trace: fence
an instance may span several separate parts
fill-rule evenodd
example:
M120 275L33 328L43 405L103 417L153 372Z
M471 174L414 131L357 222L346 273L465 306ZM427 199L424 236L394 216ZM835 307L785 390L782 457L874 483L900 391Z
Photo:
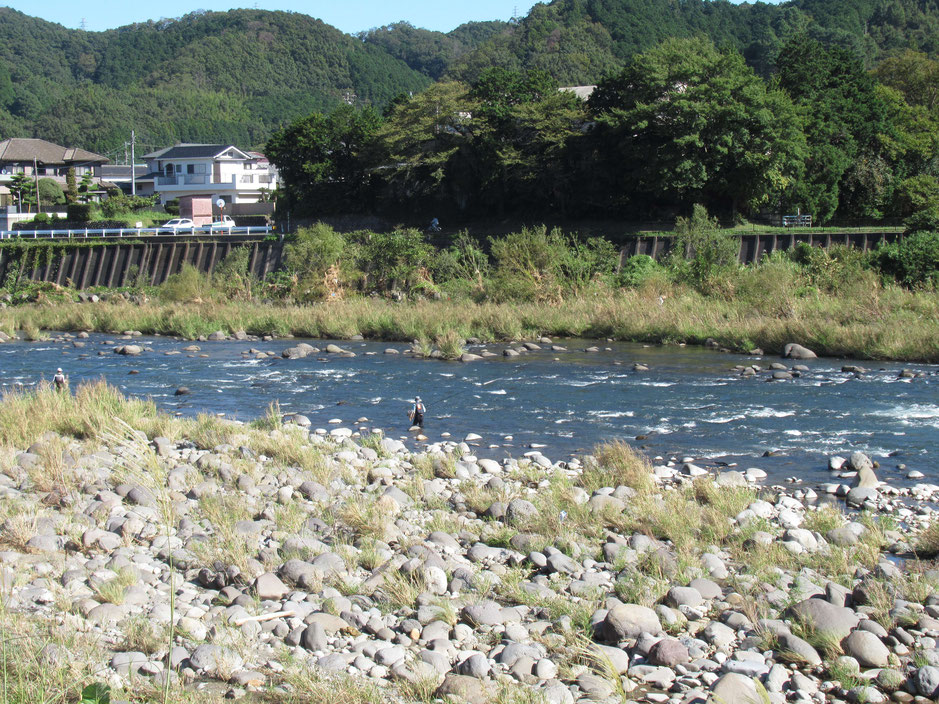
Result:
M0 230L0 240L15 239L107 239L137 238L157 236L231 235L266 235L273 231L270 226L259 226L237 227L221 228L200 227L183 229L153 228L76 229L58 230Z

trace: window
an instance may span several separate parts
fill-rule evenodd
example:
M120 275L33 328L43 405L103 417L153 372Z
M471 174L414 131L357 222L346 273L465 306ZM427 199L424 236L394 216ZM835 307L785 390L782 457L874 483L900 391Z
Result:
M187 164L187 172L188 174L192 174L196 173L195 170L195 165L191 164Z

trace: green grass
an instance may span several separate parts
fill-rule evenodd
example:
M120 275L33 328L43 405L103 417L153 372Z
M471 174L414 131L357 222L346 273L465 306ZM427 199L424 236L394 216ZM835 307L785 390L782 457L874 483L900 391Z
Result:
M813 289L799 289L791 272L782 267L767 267L765 272L746 270L719 296L704 296L691 289L661 280L630 290L599 289L564 301L564 306L541 303L477 303L467 300L422 301L398 304L378 299L352 298L339 302L294 306L245 301L155 302L142 306L119 302L76 305L19 305L0 310L0 330L27 330L33 338L48 330L109 332L135 328L146 334L176 335L192 338L219 330L234 332L242 329L252 334L285 334L321 338L346 338L359 333L367 338L394 341L420 340L419 351L429 355L435 339L442 350L456 355L460 338L471 336L490 341L530 339L543 335L559 337L610 338L623 341L704 343L709 337L732 349L747 350L757 345L770 354L779 354L787 342L798 341L824 356L939 362L939 296L928 292L911 292L894 286L865 285L863 290L837 296Z

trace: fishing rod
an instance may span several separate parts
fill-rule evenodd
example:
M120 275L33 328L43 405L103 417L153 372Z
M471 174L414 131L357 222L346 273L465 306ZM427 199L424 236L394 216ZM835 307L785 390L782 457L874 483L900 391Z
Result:
M444 402L469 391L474 390L479 387L467 387L453 393L445 397L433 400L435 404ZM504 380L509 377L501 377L484 382L478 385L481 387L489 385L498 381Z

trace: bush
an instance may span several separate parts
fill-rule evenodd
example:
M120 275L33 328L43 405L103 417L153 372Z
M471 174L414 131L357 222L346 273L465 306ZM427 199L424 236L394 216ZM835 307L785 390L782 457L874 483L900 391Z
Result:
M72 203L67 205L67 217L69 222L86 223L91 219L92 209L92 204L88 203Z
M119 192L111 196L101 204L101 210L103 215L110 218L122 213L139 211L151 208L156 201L157 197L153 196L144 197L140 196L129 196Z
M793 259L802 264L803 270L810 284L826 292L836 294L846 294L877 286L874 273L871 267L871 255L859 249L844 245L834 245L826 249L819 247L800 247Z
M230 251L214 270L212 277L213 284L227 299L242 298L250 298L255 280L253 273L249 271L250 257L250 251L248 247L236 247Z
M734 234L721 230L717 220L710 218L704 206L695 204L691 218L678 217L676 221L674 247L671 254L669 264L677 279L686 281L703 292L707 292L719 277L726 276L728 270L738 266L739 240Z
M48 178L41 178L38 182L40 204L45 207L64 204L66 201L65 193L59 184L54 179Z
M898 242L889 244L883 244L874 252L874 259L882 272L889 275L908 288L923 287L934 288L939 286L939 233L922 231L908 235Z
M197 302L211 299L214 294L209 278L189 263L184 263L179 273L169 276L159 290L159 297L167 301L182 302Z
M614 276L614 282L616 286L628 288L638 288L647 280L661 272L663 268L649 255L640 254L632 256L626 260L618 273Z
M316 300L339 294L340 290L355 281L358 275L354 262L354 246L348 242L346 236L323 223L317 223L316 225L298 230L291 244L285 246L285 258L286 268L296 277L295 296L302 300Z

